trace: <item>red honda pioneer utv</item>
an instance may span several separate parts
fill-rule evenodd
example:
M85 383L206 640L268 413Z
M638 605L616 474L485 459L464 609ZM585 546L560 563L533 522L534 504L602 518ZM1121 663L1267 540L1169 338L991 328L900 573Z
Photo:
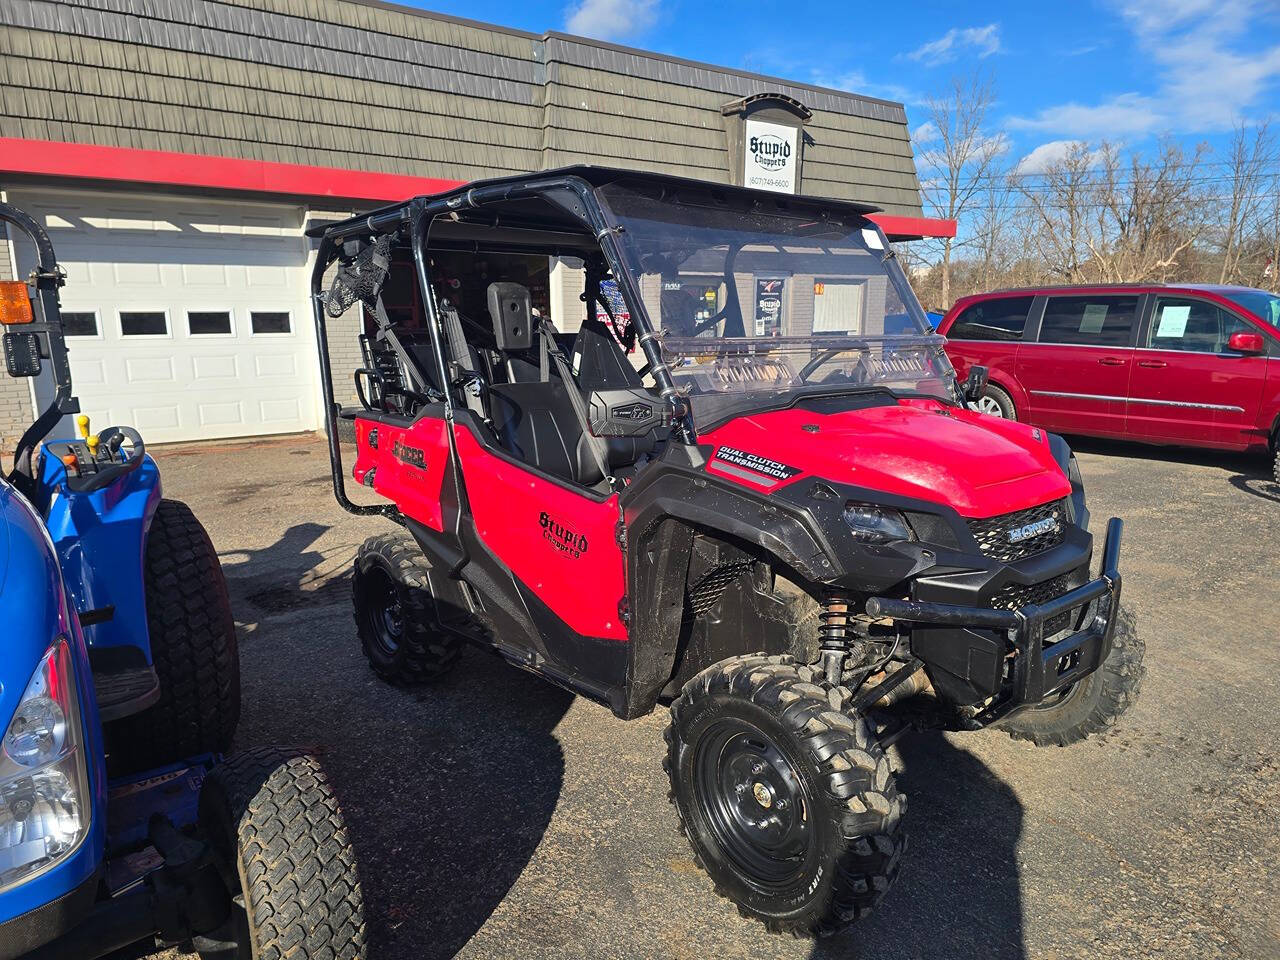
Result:
M827 934L868 913L899 869L905 805L884 750L912 726L977 729L993 724L1038 744L1069 744L1108 728L1133 700L1141 673L1142 644L1119 600L1120 519L1109 520L1097 579L1089 576L1094 544L1078 466L1062 438L969 410L942 349L866 205L766 193L651 174L578 167L477 183L313 230L321 242L312 284L336 498L349 512L391 517L404 531L367 540L355 560L354 603L359 636L373 669L388 682L411 685L443 675L469 641L632 719L670 703L666 767L680 824L718 891L776 931ZM359 303L365 366L355 374L359 408L335 405L325 322ZM581 327L573 335L554 328L551 274L583 277ZM353 419L357 450L352 476L391 503L358 506L347 497L337 426Z

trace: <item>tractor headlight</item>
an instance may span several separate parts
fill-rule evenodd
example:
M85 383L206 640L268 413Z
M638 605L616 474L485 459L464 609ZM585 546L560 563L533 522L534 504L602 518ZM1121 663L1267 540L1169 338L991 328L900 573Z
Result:
M893 541L914 539L914 534L904 515L899 511L873 504L851 501L846 504L843 514L855 540L867 543L887 543Z
M0 893L43 872L70 856L88 832L90 802L87 771L82 745L78 698L69 642L59 637L43 656L7 726L0 749Z

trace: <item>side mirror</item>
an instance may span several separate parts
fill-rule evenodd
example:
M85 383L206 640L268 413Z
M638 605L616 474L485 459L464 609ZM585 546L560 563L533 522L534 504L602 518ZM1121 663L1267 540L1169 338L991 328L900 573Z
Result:
M964 389L964 395L966 400L971 403L976 403L984 394L989 381L989 371L986 366L974 364L970 366Z
M1227 346L1229 350L1244 354L1254 355L1261 354L1265 351L1265 343L1261 334L1254 332L1237 332L1230 335Z

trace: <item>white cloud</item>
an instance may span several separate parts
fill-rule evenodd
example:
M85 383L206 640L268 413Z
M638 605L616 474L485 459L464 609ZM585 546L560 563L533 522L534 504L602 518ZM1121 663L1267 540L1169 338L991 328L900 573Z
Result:
M1160 129L1167 121L1162 112L1162 105L1152 98L1134 93L1120 95L1094 105L1084 105L1074 102L1046 108L1034 116L1025 118L1015 117L1006 122L1010 128L1046 131L1084 139L1113 139L1146 134Z
M1150 94L1129 92L1113 95L1095 104L1067 103L1047 108L1032 116L1011 118L1008 126L1091 140L1114 139L1163 132L1187 134L1220 132L1250 118L1250 111L1274 102L1274 89L1280 85L1280 42L1266 43L1278 36L1272 28L1280 23L1280 9L1273 0L1116 0L1117 10L1133 32L1139 54L1150 66L1157 84Z
M911 139L914 144L919 145L927 144L935 140L940 136L940 132L935 124L931 121L926 121L911 132Z
M1045 169L1065 158L1071 150L1076 149L1084 145L1084 141L1074 140L1055 140L1040 145L1020 160L1015 169L1015 173L1029 175L1043 173Z
M982 27L964 28L953 28L941 37L927 43L905 55L906 59L918 61L929 61L940 64L952 61L965 49L971 49L979 60L1002 51L999 24L993 23Z
M567 12L566 28L569 32L598 39L621 40L643 33L655 24L658 14L658 0L582 0L577 5L569 8Z
M906 104L916 104L923 103L927 97L920 92L898 84L872 81L861 70L854 70L838 74L833 74L814 70L811 74L809 82L814 85Z

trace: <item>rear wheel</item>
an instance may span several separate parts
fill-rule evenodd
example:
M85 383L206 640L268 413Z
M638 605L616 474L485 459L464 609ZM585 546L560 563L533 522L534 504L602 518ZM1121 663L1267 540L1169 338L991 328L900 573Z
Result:
M442 628L440 615L430 589L430 566L414 541L409 536L390 534L371 538L361 546L356 559L353 580L353 604L358 635L371 666L382 679L397 685L413 685L433 680L447 673L455 664L463 642L460 637Z
M225 579L214 547L204 527L184 502L167 499L160 501L148 532L144 564L147 624L153 660L160 687L160 699L149 709L106 725L109 765L112 775L158 766L194 755L227 750L236 728L240 711L240 681L237 641Z
M901 820L907 800L898 791L887 759L862 719L834 710L825 691L787 656L752 655L732 658L708 668L688 682L671 708L666 767L681 828L719 894L735 902L742 914L762 920L771 931L807 935L833 933L871 912L895 878L905 843Z
M194 939L193 944L204 960L355 960L365 955L365 927L361 889L354 855L337 801L317 760L299 751L270 747L246 751L213 769L202 788L199 803L200 826L214 852L215 861L232 897L232 914L219 930Z
M1090 736L1107 732L1135 702L1145 670L1143 663L1145 644L1136 631L1136 616L1121 605L1114 633L1112 649L1100 668L1053 700L1025 710L999 723L1013 738L1029 740L1038 746L1066 746L1083 741Z
M989 415L1011 420L1017 420L1016 410L1010 395L1000 387L988 384L975 406L978 411Z

